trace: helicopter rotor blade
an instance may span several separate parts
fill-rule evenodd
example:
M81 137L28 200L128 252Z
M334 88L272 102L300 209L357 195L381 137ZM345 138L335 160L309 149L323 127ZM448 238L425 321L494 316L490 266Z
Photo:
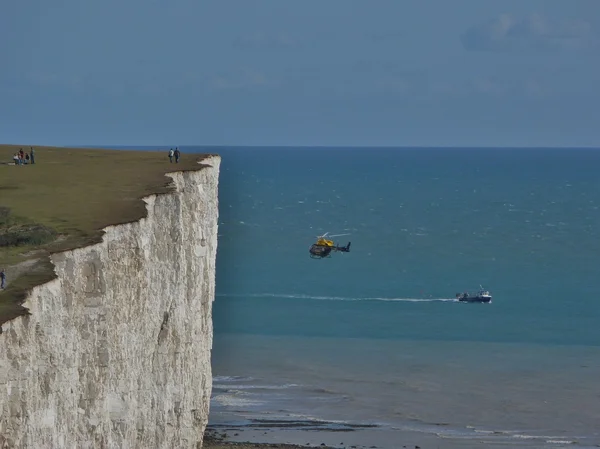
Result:
M346 233L342 234L337 234L331 235L328 237L336 237L341 236L350 235L350 233Z

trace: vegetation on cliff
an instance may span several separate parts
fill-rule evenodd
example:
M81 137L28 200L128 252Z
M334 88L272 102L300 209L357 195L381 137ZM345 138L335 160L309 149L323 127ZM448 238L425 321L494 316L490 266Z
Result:
M31 288L54 278L54 270L49 258L50 254L92 244L101 240L103 227L139 220L147 214L142 198L152 194L168 193L172 190L171 179L164 174L177 171L197 170L202 166L198 164L207 154L182 154L179 163L170 163L167 149L160 151L136 151L51 147L35 147L35 164L13 165L13 156L21 147L26 154L30 149L30 145L0 145L0 270L4 269L7 276L6 288L0 291L0 324L28 312L21 305Z

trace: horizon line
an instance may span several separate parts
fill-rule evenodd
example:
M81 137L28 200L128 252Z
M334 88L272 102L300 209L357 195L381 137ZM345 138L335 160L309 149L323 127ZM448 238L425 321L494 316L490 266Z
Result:
M230 145L222 144L179 144L175 145L157 144L150 144L146 145L140 144L111 144L109 145L62 145L65 147L75 148L79 147L96 148L116 147L127 148L143 148L150 147L154 148L158 147L173 148L178 147L182 148L186 147L209 148L337 148L360 149L600 149L600 144L597 146L590 145L574 146L544 146L540 145L524 146L504 146L482 145L399 145L292 145L288 144L284 145L250 145L234 144Z
M600 145L596 146L589 145L577 146L544 146L540 145L526 146L505 146L483 145L450 145L446 146L442 145L293 145L289 144L281 145L245 145L207 144L178 144L174 145L160 144L109 144L99 145L95 144L63 145L25 143L0 143L3 146L43 146L70 148L92 148L96 149L109 148L155 148L162 147L166 148L185 147L208 148L262 148L266 149L275 148L294 148L301 149L320 148L325 149L329 148L334 149L339 149L343 148L348 149L570 149L574 150L581 149L600 149Z

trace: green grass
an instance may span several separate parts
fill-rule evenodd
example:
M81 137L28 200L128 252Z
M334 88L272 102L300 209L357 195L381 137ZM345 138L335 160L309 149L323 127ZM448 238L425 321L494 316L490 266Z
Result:
M200 169L198 162L208 155L183 153L179 164L169 163L167 150L161 152L63 148L57 147L35 147L35 164L20 166L5 165L12 162L12 155L22 147L25 152L29 151L29 145L0 145L0 269L7 269L7 289L0 291L0 324L28 312L21 305L30 289L55 277L49 258L50 253L81 247L100 241L103 227L135 221L146 215L145 203L140 199L144 196L169 192L171 179L164 173ZM9 277L12 271L16 277Z

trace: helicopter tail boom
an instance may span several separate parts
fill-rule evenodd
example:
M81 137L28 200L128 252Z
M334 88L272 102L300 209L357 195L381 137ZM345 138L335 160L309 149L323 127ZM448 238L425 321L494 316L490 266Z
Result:
M338 251L345 252L350 252L350 248L351 242L347 242L349 243L345 246L340 246L336 247L337 252Z

